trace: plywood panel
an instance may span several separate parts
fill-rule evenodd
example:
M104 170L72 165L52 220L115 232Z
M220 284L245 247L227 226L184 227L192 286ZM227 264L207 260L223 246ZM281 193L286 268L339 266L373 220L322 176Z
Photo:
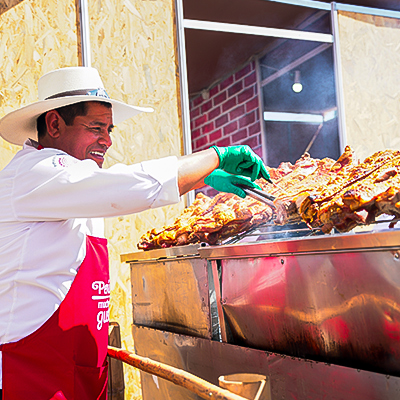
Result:
M174 4L172 0L149 1L137 0L89 0L92 65L99 70L109 95L114 98L133 104L153 107L155 112L151 114L142 114L116 127L113 134L113 144L106 161L106 167L118 162L129 164L155 158L181 154L181 130L178 105L179 101L177 89L177 63L175 49ZM183 203L160 209L146 211L140 214L106 220L106 235L109 241L112 292L110 310L110 319L119 322L121 329L122 347L134 352L131 330L132 318L131 294L129 266L118 261L120 254L135 251L139 237L151 227L159 227L172 221L184 207ZM130 367L125 368L126 398L137 399L141 397L139 372Z
M61 2L56 2L49 0L26 0L0 16L0 117L13 110L37 100L37 81L41 75L55 68L78 65L77 40L75 2L70 0ZM4 167L20 147L8 144L0 138L0 168Z
M339 17L339 35L342 64L347 141L356 151L357 155L362 159L378 150L382 150L386 148L400 149L400 76L399 72L400 60L400 24L398 19L378 17L354 13L340 12Z

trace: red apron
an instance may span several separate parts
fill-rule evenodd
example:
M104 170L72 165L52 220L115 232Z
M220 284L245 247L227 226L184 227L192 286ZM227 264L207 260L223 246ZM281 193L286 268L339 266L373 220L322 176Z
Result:
M107 239L87 237L87 253L69 291L57 310L40 328L28 336L16 342L0 345L3 358L2 364L3 378L3 400L19 400L23 399L38 400L56 399L61 400L82 400L107 399L107 355L110 288L107 243Z

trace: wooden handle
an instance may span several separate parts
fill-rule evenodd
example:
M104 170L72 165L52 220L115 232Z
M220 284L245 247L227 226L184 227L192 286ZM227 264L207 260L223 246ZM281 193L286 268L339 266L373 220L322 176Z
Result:
M139 356L133 353L110 346L108 346L108 355L113 358L115 358L143 371L167 380L185 388L193 392L204 399L217 400L248 400L238 395L234 394L227 390L212 384L192 374L180 369L155 361L151 359Z

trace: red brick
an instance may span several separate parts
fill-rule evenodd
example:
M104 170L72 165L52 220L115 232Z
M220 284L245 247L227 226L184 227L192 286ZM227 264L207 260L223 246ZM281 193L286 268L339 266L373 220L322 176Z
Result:
M212 133L211 133L209 138L210 144L211 145L222 137L222 130L220 129L216 131Z
M232 120L236 119L245 114L245 107L246 106L242 105L232 110L229 114L229 119Z
M216 106L221 103L225 101L227 97L227 92L225 91L221 93L214 98L213 101L214 106Z
M261 123L257 122L252 125L248 127L249 135L250 136L255 135L253 134L261 133L261 129L260 124Z
M246 111L248 112L255 109L256 108L258 108L259 104L259 102L258 97L254 97L253 99L249 100L246 104Z
M192 120L200 115L200 109L199 107L197 108L191 109L190 113L190 117Z
M194 107L198 106L199 105L203 102L203 99L201 95L199 95L199 96L194 99L193 99L192 103Z
M251 64L249 64L243 68L235 74L235 80L239 80L240 79L249 73L252 69Z
M212 104L212 100L210 100L208 101L201 106L201 109L202 113L205 113L211 109L213 105Z
M208 144L208 137L206 136L202 136L194 142L196 150Z
M235 95L236 93L240 92L243 88L243 81L240 81L238 82L230 87L229 86L228 93L228 97L231 97Z
M219 116L221 113L221 109L219 106L211 110L208 114L208 120L212 120Z
M247 130L245 129L243 129L239 131L231 136L232 144L234 144L246 138L247 138Z
M244 102L248 100L252 97L253 97L254 93L253 87L251 87L241 92L238 96L238 102L239 104Z
M234 121L224 127L223 130L224 135L228 135L237 130L237 121Z
M234 78L232 74L231 76L226 79L221 83L220 82L219 88L220 86L220 90L222 90L226 88L231 85L234 81Z
M244 145L248 145L251 149L258 147L258 137L256 136L252 136L254 137L249 138L243 142L241 143Z
M241 128L250 125L255 122L256 112L254 111L245 115L241 118L239 120L239 127Z
M228 121L228 115L224 114L215 121L215 128L217 128L227 123Z
M202 129L202 133L205 134L206 134L214 130L214 122L211 122L205 125L200 129Z
M230 109L232 108L237 104L236 97L235 97L228 100L224 103L223 103L222 107L222 111L225 112Z
M263 158L262 149L262 147L260 146L256 148L253 148L253 150L256 154L262 158Z
M244 86L247 87L251 85L256 83L257 77L255 70L254 72L247 76L244 80Z
M201 133L201 130L199 129L195 129L197 130L192 130L191 133L192 140L196 139L196 138L200 137Z
M220 91L218 85L214 86L214 87L210 89L209 93L210 97L212 97L216 95Z
M202 125L206 122L207 122L207 115L203 115L198 118L194 120L194 127L196 128Z
M217 146L224 147L229 146L231 143L230 138L229 136L217 142Z

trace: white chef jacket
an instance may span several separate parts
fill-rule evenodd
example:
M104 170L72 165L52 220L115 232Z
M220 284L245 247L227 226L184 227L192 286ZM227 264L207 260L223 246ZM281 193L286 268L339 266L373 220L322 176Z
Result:
M62 151L50 148L38 150L36 141L28 140L7 166L0 173L0 343L14 342L37 330L56 310L67 293L85 256L86 246L86 235L104 237L104 226L102 218L129 214L178 202L179 194L177 179L177 157L170 157L129 165L118 164L103 170L92 160L78 160ZM0 358L0 389L1 385L1 362Z

